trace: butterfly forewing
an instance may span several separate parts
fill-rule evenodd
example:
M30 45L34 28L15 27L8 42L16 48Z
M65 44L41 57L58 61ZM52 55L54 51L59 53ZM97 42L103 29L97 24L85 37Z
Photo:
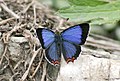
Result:
M83 24L81 24L73 26L65 30L61 33L61 36L63 39L64 40L71 42L75 44L77 44L81 45L85 43L88 33L89 29L89 24L85 23Z
M55 35L53 31L46 29L42 28L38 28L36 31L38 38L39 39L41 44L44 49L48 48L55 40Z

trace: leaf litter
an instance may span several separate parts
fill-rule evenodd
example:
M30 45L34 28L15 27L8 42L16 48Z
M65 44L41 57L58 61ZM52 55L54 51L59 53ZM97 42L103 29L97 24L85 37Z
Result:
M60 27L63 26L63 19L53 13L56 13L47 6L42 4L36 0L0 0L0 34L1 32L0 40L3 44L4 50L3 51L1 55L0 53L0 81L41 81L45 81L46 78L50 78L46 80L49 81L49 79L55 81L55 78L58 76L56 74L55 77L51 77L47 74L46 69L48 66L43 56L44 52L41 48L39 42L36 38L35 29L39 27L47 27L54 30L59 28L56 27ZM19 41L15 41L14 39L17 39L17 36ZM12 55L10 49L16 49L12 51ZM17 46L21 48L19 50L17 47ZM64 26L67 26L67 24L64 24ZM21 40L23 42L18 42ZM12 46L11 48L9 47Z

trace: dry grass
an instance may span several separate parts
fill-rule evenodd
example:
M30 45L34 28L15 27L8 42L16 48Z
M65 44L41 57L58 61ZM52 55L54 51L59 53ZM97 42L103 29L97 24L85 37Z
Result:
M54 14L55 12L51 10L50 9L48 6L43 5L35 0L29 1L31 0L4 0L6 1L0 0L0 23L0 31L2 35L1 34L0 43L1 41L4 45L4 50L1 56L0 57L0 81L41 81L46 81L44 80L51 81L54 79L48 75L46 71L52 66L46 64L48 63L43 59L43 51L41 48L37 49L36 48L36 47L40 47L38 42L37 41L35 33L35 29L39 27L47 27L54 30L56 29L60 29L59 27L63 26L63 24L64 20ZM24 37L29 41L24 43L19 43L19 44L21 47L22 51L20 56L16 57L16 60L13 59L14 56L11 55L8 48L9 48L10 41L11 37ZM28 49L24 49L25 44L26 45L28 45ZM57 68L55 67L52 68L56 68L52 70L54 70ZM54 76L57 76L53 78L55 78L58 76L56 75ZM57 70L56 73L58 72ZM65 27L65 24L64 25ZM28 62L29 61L31 62Z

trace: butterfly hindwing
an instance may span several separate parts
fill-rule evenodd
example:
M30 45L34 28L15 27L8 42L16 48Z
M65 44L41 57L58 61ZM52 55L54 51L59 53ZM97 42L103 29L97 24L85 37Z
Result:
M39 39L42 46L42 48L46 49L47 48L55 41L55 35L53 31L43 28L38 28L36 31L38 38Z
M61 50L60 52L59 48L55 42L53 43L49 46L50 47L45 50L45 51L47 59L51 64L56 65L60 64L60 60Z
M61 33L61 35L64 41L65 40L71 42L75 44L83 45L85 42L88 34L89 28L89 24L85 23L77 25L76 25L69 28L65 30Z
M63 41L62 45L62 49L63 55L67 63L70 62L74 62L74 61L79 55L81 51L81 47L79 45L73 44L69 42L65 41Z

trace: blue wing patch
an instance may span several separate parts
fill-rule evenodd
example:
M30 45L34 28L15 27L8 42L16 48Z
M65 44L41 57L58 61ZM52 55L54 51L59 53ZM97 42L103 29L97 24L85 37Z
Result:
M38 28L36 31L38 38L39 39L41 44L44 49L48 48L55 40L55 35L53 31L46 29L42 28Z
M69 28L65 30L61 33L61 35L64 41L65 40L71 42L75 44L83 45L85 42L88 34L89 28L89 24L85 23L77 25L76 25Z
M65 40L62 44L62 49L63 55L67 63L70 62L74 62L74 61L79 55L81 51L81 47L78 45L76 45L66 41Z
M60 64L60 60L61 52L59 49L60 48L56 45L55 41L47 50L46 48L46 52L45 50L47 59L51 64L57 65Z

